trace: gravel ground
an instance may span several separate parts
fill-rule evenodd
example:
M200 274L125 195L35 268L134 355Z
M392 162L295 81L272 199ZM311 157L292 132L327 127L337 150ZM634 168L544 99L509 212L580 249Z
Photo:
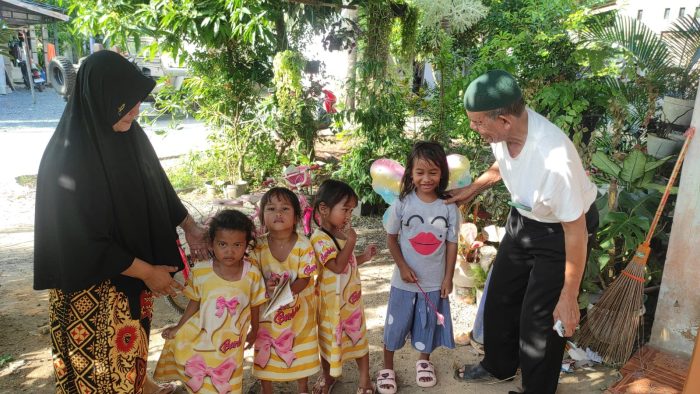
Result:
M16 91L5 95L0 95L0 132L6 131L11 128L14 130L21 129L26 129L49 128L53 130L61 116L65 106L65 102L62 97L55 93L54 89L48 88L43 92L35 92L36 104L34 104L31 93L28 89L20 88Z

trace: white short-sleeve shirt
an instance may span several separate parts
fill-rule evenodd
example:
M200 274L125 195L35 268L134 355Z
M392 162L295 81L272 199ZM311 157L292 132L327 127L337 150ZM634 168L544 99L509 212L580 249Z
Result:
M518 208L519 212L524 216L537 221L550 223L569 222L577 219L582 214L586 213L596 197L598 191L586 174L579 156L572 142L559 128L544 117L527 107L528 119L528 132L525 144L519 155L513 159L510 155L505 142L491 144L492 151L498 163L503 181L510 193L512 201L516 207L523 206L530 209Z

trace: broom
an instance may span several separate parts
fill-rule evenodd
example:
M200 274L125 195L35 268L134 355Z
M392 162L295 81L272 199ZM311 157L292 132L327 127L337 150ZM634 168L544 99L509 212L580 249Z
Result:
M611 364L622 364L628 360L631 355L638 331L640 320L643 314L643 292L645 268L650 251L649 244L659 220L688 148L693 133L689 132L674 167L663 195L644 242L638 246L633 257L621 274L604 292L601 298L592 308L583 319L576 339L579 346L583 349L587 347L598 352L604 361Z

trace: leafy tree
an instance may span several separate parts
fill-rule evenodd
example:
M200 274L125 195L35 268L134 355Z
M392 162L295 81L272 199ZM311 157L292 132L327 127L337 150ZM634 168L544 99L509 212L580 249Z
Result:
M262 175L275 170L285 158L286 141L280 141L259 117L257 111L262 108L259 104L273 82L272 60L276 52L289 48L301 48L308 34L323 28L338 12L335 8L315 7L294 2L271 0L88 0L72 3L70 8L76 27L86 35L102 34L107 42L125 47L132 41L138 49L144 36L156 39L145 48L153 56L165 51L188 66L193 76L185 82L184 96L167 90L160 105L165 108L177 107L188 110L212 127L213 153L208 156L214 160L223 160L230 178L242 178L250 169L245 166L247 152L265 153L264 158L256 157L253 161L264 164ZM341 4L341 0L327 0L328 3ZM314 143L304 140L307 146Z

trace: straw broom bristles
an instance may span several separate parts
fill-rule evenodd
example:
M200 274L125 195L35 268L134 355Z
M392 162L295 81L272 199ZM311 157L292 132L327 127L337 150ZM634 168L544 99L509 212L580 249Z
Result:
M632 260L621 274L607 289L601 298L592 308L583 319L577 337L578 346L584 349L588 347L598 352L605 362L611 364L621 364L627 361L631 355L636 338L641 317L645 267L649 252L648 245L640 244Z
M581 327L576 338L579 347L584 348L588 347L599 353L605 362L613 364L622 364L629 359L637 336L640 320L643 314L643 292L645 268L650 251L649 245L671 190L679 171L695 131L693 126L686 133L686 139L674 167L644 242L639 245L631 261L616 280L606 289L598 303L593 306L581 323Z

